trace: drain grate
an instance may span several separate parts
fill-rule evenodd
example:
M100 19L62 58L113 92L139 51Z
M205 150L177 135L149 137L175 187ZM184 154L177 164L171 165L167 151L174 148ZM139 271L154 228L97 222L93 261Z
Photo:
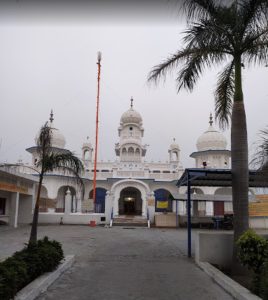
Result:
M137 228L131 227L123 227L123 229L135 229Z

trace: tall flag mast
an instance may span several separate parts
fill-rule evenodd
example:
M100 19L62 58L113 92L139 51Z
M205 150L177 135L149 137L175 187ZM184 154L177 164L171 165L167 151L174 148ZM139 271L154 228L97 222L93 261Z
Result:
M98 132L99 114L99 102L100 86L100 82L101 64L101 52L98 52L97 57L98 72L97 81L97 95L96 114L96 125L95 144L95 152L94 169L93 188L93 196L94 206L95 208L96 200L96 179L97 163L98 145Z

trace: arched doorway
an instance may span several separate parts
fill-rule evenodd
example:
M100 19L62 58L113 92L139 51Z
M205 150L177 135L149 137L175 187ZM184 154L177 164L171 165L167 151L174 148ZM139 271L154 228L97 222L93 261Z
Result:
M119 203L119 215L141 215L142 213L142 202L141 193L138 189L131 187L127 187L122 190L120 194Z

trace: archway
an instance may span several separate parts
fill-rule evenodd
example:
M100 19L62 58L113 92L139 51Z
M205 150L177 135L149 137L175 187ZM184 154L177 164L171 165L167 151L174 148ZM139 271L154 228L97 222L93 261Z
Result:
M120 193L119 204L119 215L141 215L142 213L142 201L141 192L137 189L133 187L128 187L123 189Z
M58 190L58 192L56 200L56 205L55 212L64 212L65 210L65 199L67 190L70 190L72 199L71 207L71 211L74 212L76 211L76 205L77 207L76 198L76 190L71 186L61 186Z

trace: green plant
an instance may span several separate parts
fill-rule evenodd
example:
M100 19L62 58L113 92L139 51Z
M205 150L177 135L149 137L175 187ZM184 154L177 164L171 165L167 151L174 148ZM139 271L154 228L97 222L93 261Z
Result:
M260 275L259 292L259 296L264 300L268 300L268 262L266 262L263 267L262 270L261 277Z
M238 257L241 263L245 266L250 270L254 271L253 286L252 290L257 294L260 295L260 288L261 282L265 271L268 275L267 261L268 263L268 241L264 238L258 235L252 230L248 230L239 238L237 242L238 250ZM267 294L268 292L268 286L267 287ZM266 265L266 270L265 268ZM267 283L268 284L268 280Z
M28 279L27 268L26 263L22 260L12 257L10 257L0 264L0 299L4 300L6 299L8 300L14 297L18 290L19 290L25 286L25 280L27 283Z
M44 239L36 241L38 243L32 243L28 244L25 248L20 251L16 252L13 256L0 263L0 300L8 300L14 297L15 294L22 288L36 278L46 272L52 271L57 267L64 256L61 244L55 240L51 241L46 237Z

